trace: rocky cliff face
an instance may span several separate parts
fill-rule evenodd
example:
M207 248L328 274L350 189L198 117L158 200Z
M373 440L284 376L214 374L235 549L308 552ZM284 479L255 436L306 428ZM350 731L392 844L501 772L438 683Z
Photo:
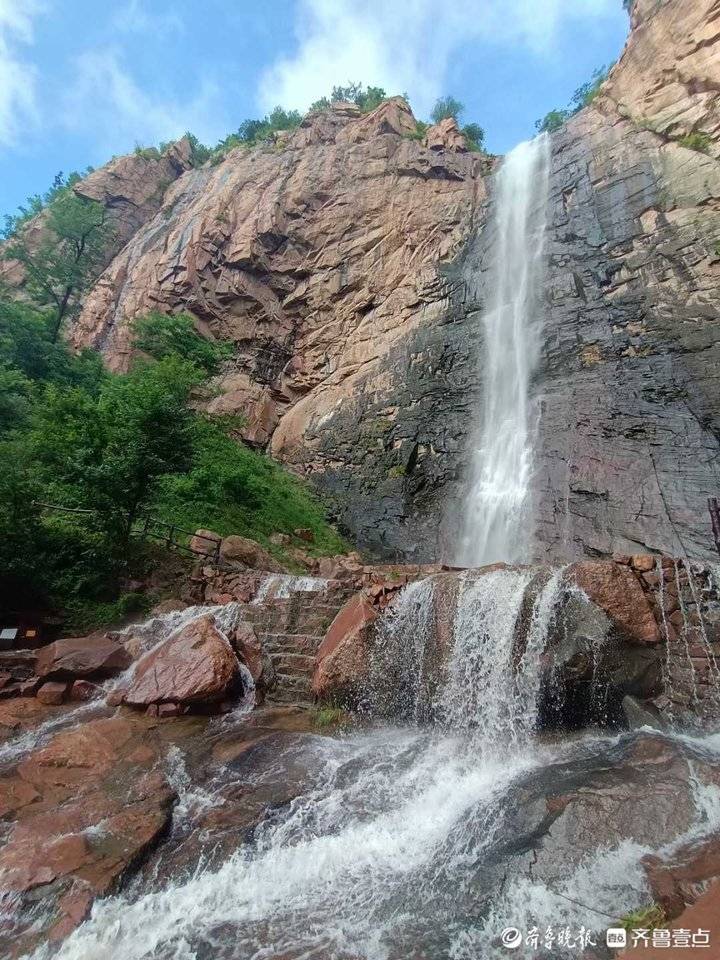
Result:
M124 368L131 353L130 320L149 309L189 310L207 334L233 341L236 355L219 380L213 409L246 414L246 437L312 480L336 499L338 516L362 547L379 555L426 559L452 556L454 518L462 499L468 435L477 413L482 371L477 363L491 230L486 228L493 162L467 152L456 129L437 127L421 143L405 101L396 97L367 116L348 104L308 118L298 130L270 147L234 150L221 164L185 172L165 191L161 207L137 231L99 280L72 335L75 343L101 347L112 367ZM705 498L720 491L718 360L720 295L720 170L717 141L720 118L720 4L715 0L636 0L629 43L597 101L553 137L549 279L544 360L536 386L543 408L537 470L538 554L551 559L642 549L704 557L712 555Z

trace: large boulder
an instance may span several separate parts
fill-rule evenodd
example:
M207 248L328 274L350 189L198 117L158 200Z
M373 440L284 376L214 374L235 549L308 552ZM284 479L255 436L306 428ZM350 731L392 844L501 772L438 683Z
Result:
M218 547L222 540L220 535L210 530L202 529L197 529L190 541L189 548L193 553L200 557L214 557L217 552Z
M466 152L468 148L465 137L459 128L456 120L451 117L443 119L438 123L429 127L427 131L425 141L427 146L433 150L450 150Z
M664 856L648 855L642 859L654 900L661 904L668 918L674 918L680 915L686 907L696 902L714 882L720 881L720 834L716 833L686 844Z
M228 640L216 629L213 616L209 615L195 620L148 652L138 663L129 687L123 698L125 703L136 706L147 706L167 702L186 705L218 702L230 693L239 675L239 662Z
M378 610L364 594L357 594L344 605L331 624L317 652L312 687L313 692L318 698L326 700L331 699L355 700L367 681L369 670L369 629L378 617Z
M98 634L80 638L67 638L56 641L41 649L38 653L36 663L36 676L56 680L83 678L103 679L114 676L126 669L131 664L131 657L124 646L107 636Z
M253 540L235 535L224 537L220 546L220 559L227 563L237 563L249 568L273 572L283 572L283 569L261 545Z
M631 569L611 561L581 561L571 565L567 572L567 580L576 586L608 616L618 634L624 639L640 644L657 644L660 639L658 627L651 608L638 579Z

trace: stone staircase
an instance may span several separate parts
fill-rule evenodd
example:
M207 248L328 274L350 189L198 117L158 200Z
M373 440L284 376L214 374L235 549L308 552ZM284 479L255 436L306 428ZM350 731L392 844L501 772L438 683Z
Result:
M296 591L286 598L269 597L257 605L248 605L244 615L253 625L257 635L272 660L277 682L268 697L272 702L309 704L313 702L311 686L316 653L331 623L341 608L357 589L330 581L325 589Z

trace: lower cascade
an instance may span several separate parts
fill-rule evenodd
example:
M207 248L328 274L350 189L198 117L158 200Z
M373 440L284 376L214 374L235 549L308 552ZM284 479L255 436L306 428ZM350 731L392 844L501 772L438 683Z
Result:
M605 942L605 929L653 901L652 873L647 866L715 841L720 830L720 739L709 723L689 725L699 693L659 687L689 707L683 723L648 712L634 731L622 718L628 690L639 696L650 672L668 670L661 643L642 650L630 640L634 624L617 627L623 611L606 593L593 599L578 585L586 571L581 564L563 568L498 566L476 570L433 573L401 587L388 581L389 600L375 621L356 707L361 723L329 737L308 726L307 713L265 706L248 715L246 707L210 718L190 717L160 728L166 745L152 776L163 776L176 797L164 838L123 888L95 901L90 913L66 938L37 945L24 954L33 958L156 960L267 958L490 958L506 956L511 937L523 936L518 956L568 957ZM677 580L690 634L673 641L671 656L682 658L703 633L709 645L707 671L716 670L714 624L720 602L713 572L670 565L660 569L663 588ZM212 614L226 638L242 629L246 612L297 604L297 594L255 602L193 607L156 618L130 630L150 652ZM3 924L23 936L57 920L54 907L21 900L9 890L3 902ZM32 744L19 740L13 762L30 778L53 731L44 731ZM116 723L104 703L95 701L93 716L66 714L63 736L71 737L92 724ZM148 749L158 722L139 718L112 734ZM101 848L113 816L83 831L85 845ZM58 876L66 900L96 881L90 866L68 888ZM596 564L595 577L636 577L629 567ZM331 586L325 581L304 594L323 600ZM629 669L630 655L651 658ZM719 692L709 674L706 696Z

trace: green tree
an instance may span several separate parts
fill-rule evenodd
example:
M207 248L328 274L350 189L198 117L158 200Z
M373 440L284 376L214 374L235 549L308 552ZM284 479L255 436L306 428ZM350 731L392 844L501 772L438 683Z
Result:
M595 69L592 74L591 79L576 89L571 99L573 106L573 113L577 113L586 106L592 103L599 93L602 85L606 79L610 70L610 66L602 66Z
M535 126L538 132L553 132L561 128L567 121L571 115L570 111L566 110L552 110L543 118L536 121Z
M431 118L433 123L438 124L442 119L452 118L457 121L460 116L464 111L464 105L454 97L450 96L438 98L431 112Z
M610 66L601 66L593 71L591 79L576 89L571 98L571 105L565 109L553 109L535 123L536 129L540 132L552 132L559 129L573 116L586 106L590 105L597 96L610 71Z
M484 148L484 143L485 133L483 128L477 123L470 123L463 126L461 130L466 139L468 148L473 151L482 151Z
M18 231L5 250L4 258L18 260L25 269L27 292L38 306L51 308L53 315L51 342L57 341L63 321L77 312L82 296L101 268L109 236L105 207L98 202L78 196L71 191L62 191L45 209L45 219L40 226L41 236L37 244L22 230Z
M139 364L129 374L107 378L96 398L81 388L48 387L34 420L30 443L40 476L51 497L63 505L93 510L97 515L100 525L124 558L133 523L153 494L160 476L188 469L192 456L192 426L194 415L188 406L190 391L202 378L194 365L174 355L157 362Z
M188 314L164 314L157 312L152 312L134 322L135 345L158 361L169 356L177 356L191 363L208 375L214 374L222 360L227 358L233 353L230 343L205 339L196 331L194 318Z

